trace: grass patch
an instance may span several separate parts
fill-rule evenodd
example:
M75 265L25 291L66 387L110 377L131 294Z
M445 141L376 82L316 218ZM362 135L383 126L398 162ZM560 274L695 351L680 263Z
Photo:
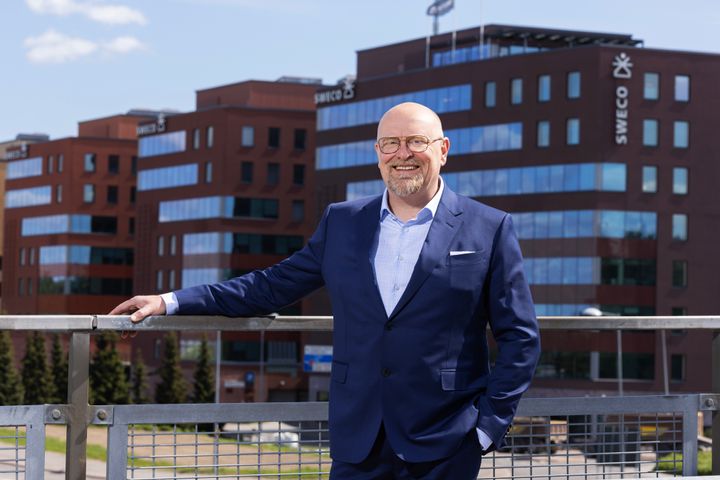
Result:
M683 457L681 453L671 453L662 457L661 457L658 463L657 470L670 472L680 474L682 473L682 459ZM712 475L712 466L711 451L700 451L698 454L698 475Z

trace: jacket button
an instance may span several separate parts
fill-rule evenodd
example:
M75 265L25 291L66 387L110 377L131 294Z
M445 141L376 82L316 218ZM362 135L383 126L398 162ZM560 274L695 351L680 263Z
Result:
M388 377L392 374L391 373L390 369L386 368L383 368L381 372L383 377Z
M391 322L387 322L385 325L385 329L388 331L392 330L393 326L393 323Z

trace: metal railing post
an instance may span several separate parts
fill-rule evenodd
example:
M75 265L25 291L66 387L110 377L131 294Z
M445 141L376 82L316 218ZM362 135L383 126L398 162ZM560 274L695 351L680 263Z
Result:
M720 410L712 410L712 437L713 445L711 457L712 463L712 471L713 475L720 475ZM713 331L712 350L712 364L711 368L712 382L712 393L720 393L720 331Z
M66 461L66 480L86 480L86 457L87 441L89 393L90 333L72 332L71 337L69 355L68 380L68 399L69 407L68 411Z
M688 396L684 402L682 435L683 443L682 450L683 454L682 471L683 476L694 476L698 475L698 440L697 436L698 426L698 412L699 402L696 397Z

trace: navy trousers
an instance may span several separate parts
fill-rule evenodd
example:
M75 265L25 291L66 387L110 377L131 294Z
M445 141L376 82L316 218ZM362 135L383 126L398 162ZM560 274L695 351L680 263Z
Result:
M368 457L360 463L355 464L333 461L329 480L476 480L480 468L482 449L475 431L470 431L457 451L449 457L433 461L416 463L404 461L396 455L388 441L382 425L375 443Z

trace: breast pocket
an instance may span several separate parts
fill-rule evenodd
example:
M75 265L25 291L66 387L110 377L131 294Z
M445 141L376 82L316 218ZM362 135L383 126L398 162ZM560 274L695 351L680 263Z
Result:
M481 287L483 281L486 275L488 262L487 255L483 252L475 252L459 255L452 255L448 257L448 262L451 287L455 289L470 290L474 290Z

